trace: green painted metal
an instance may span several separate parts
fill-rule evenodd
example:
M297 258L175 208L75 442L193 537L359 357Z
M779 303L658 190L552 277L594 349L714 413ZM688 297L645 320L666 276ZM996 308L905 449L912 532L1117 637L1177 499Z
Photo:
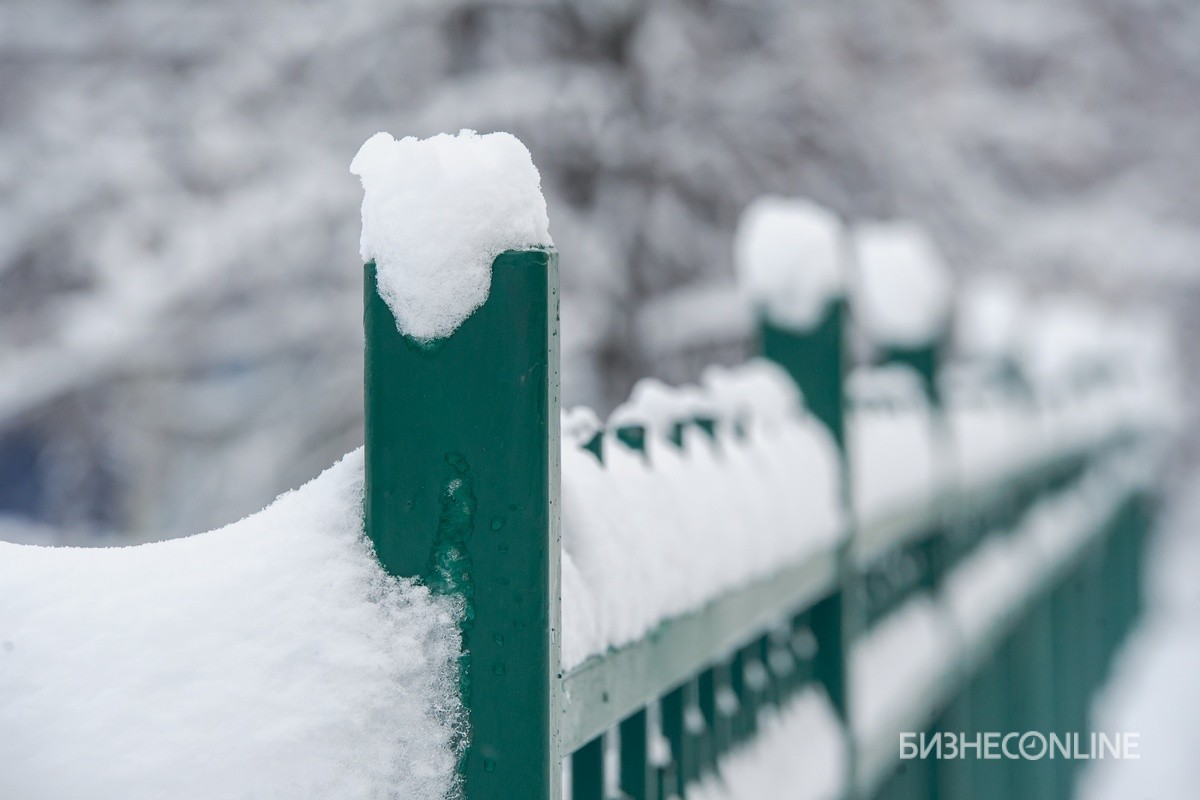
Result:
M572 761L571 778L571 800L605 800L604 783L604 736L600 736L585 745L570 756Z
M836 553L825 551L726 594L693 613L670 620L636 642L580 664L565 676L561 731L564 752L571 752L608 728L694 676L800 609L807 607L834 587L838 578Z
M803 395L807 408L828 427L840 451L844 456L846 445L845 414L845 378L850 367L848 340L848 305L844 298L829 304L823 317L810 329L802 330L780 325L764 315L759 324L760 351L764 357L777 363L792 377ZM822 646L816 669L817 677L826 688L836 708L844 719L847 712L845 673L846 650L855 630L862 625L859 610L852 602L857 582L850 555L850 542L858 538L856 534L846 540L838 554L837 585L816 607L812 620L813 630ZM849 484L845 458L842 462L843 507L849 509Z
M574 800L605 797L605 739L617 725L620 789L631 800L686 796L687 788L715 768L717 758L755 734L758 710L782 703L808 680L819 680L845 713L846 644L861 624L847 598L859 574L906 548L926 562L918 589L937 591L939 576L991 528L1013 521L1038 494L1068 483L1099 449L1066 454L978 486L953 487L926 504L865 525L849 547L814 555L668 622L634 644L590 660L562 678L558 665L558 489L557 271L552 252L505 253L495 260L491 296L449 339L427 345L403 337L376 290L373 264L365 272L367 494L364 521L382 564L394 575L418 577L437 592L458 596L463 604L461 682L471 738L460 766L467 800L558 799L560 752L571 753ZM1088 699L1137 611L1140 540L1151 513L1133 499L1119 507L1110 526L1064 559L1048 578L1054 594L1010 611L988 640L913 701L908 718L894 720L904 731L955 724L970 730L1085 730ZM856 744L854 784L860 797L1060 797L1072 785L1072 766L896 764L894 735ZM845 304L837 303L815 329L801 333L762 323L763 353L782 364L801 387L810 408L844 445ZM937 346L887 354L917 368L936 402ZM659 715L673 757L669 763L652 765L650 709ZM634 425L613 432L622 445L644 452L645 430ZM715 434L712 419L681 420L673 438L680 444L689 426ZM966 538L939 537L938 532L964 530ZM601 458L602 436L587 445Z
M852 622L846 608L852 577L847 569L848 557L843 549L839 554L839 579L838 591L831 593L814 605L810 616L813 639L819 645L812 659L812 674L819 683L824 686L835 708L844 720L848 717L848 689L846 677L848 654Z
M664 797L685 797L687 781L693 765L687 762L692 754L686 742L684 688L680 686L666 693L661 699L662 728L663 734L669 743L673 769L669 772L668 783L664 788Z
M913 368L920 377L923 388L932 405L940 406L941 399L937 376L937 372L941 359L941 353L944 347L942 341L934 341L927 345L918 347L896 347L886 348L882 354L882 362L886 364L902 364Z
M620 789L629 800L650 800L656 796L654 784L655 772L649 760L648 716L646 709L641 709L622 721L619 728L620 748Z
M400 334L390 311L377 293L374 264L365 268L365 419L366 463L365 528L384 567L393 575L418 577L436 592L458 596L463 601L461 686L470 726L469 743L460 767L468 800L544 800L561 795L556 730L559 695L558 367L557 258L551 251L505 252L495 259L490 297L451 337L426 345Z
M803 393L806 405L813 414L828 426L840 448L845 447L844 396L845 375L849 367L846 342L847 305L844 299L830 304L824 316L813 328L803 331L781 326L766 318L761 319L759 328L760 350L763 356L781 365L791 376Z
M1007 654L1007 668L1011 675L1010 694L1012 731L1055 731L1055 712L1052 619L1049 598L1040 598L1032 606L1014 633L1011 648ZM1057 795L1054 763L1047 759L1014 762L1010 778L1013 796L1033 800L1053 800Z

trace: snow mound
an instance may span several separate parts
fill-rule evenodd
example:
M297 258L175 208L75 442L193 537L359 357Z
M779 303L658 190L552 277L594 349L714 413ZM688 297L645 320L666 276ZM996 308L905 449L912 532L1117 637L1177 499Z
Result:
M1110 342L1109 331L1114 320L1112 314L1095 300L1086 296L1061 294L1045 297L1035 305L1023 330L1022 349L1022 363L1028 374L1036 381L1043 384L1061 380L1070 380L1087 371L1104 359L1106 347Z
M909 719L915 706L935 686L944 680L959 646L948 614L942 606L926 595L918 595L875 624L854 643L849 660L849 677L853 734L859 742L865 742Z
M615 410L602 430L588 411L566 414L562 458L563 606L563 667L569 669L590 657L641 638L666 619L699 609L722 593L837 545L844 530L838 451L827 429L803 409L793 383L779 368L758 360L739 368L709 370L704 386L672 387L650 379L636 385L629 402ZM618 433L624 426L641 428L646 434L639 447L631 447ZM602 459L581 446L600 430Z
M831 800L844 796L847 760L845 739L835 711L823 691L810 686L778 711L763 713L759 720L760 729L753 739L721 760L716 777L709 777L690 790L688 796L697 800L758 800L771 797L785 797L791 800Z
M735 237L735 262L742 290L776 323L807 330L819 322L829 303L844 294L846 249L844 226L834 213L806 200L768 196L754 201L743 213Z
M361 449L263 511L219 530L177 540L124 548L52 548L0 543L0 777L0 796L17 798L365 798L392 797L440 799L453 786L462 722L457 691L458 613L451 601L383 573L361 529L363 462Z
M939 468L935 420L917 373L910 367L894 364L877 367L858 367L849 374L846 385L847 403L846 419L847 447L853 508L860 523L871 524L891 514L932 502L939 485Z
M486 301L490 291L492 261L503 251L552 247L546 205L540 187L540 176L527 149L516 137L504 132L481 135L465 129L456 136L442 134L423 140L410 136L397 141L387 133L377 133L365 142L349 167L360 178L364 189L360 251L363 260L376 262L378 291L393 312L400 332L422 341L445 338Z
M914 347L924 346L938 337L947 325L952 295L949 271L931 238L923 229L909 222L865 223L856 229L854 240L857 263L857 280L855 288L856 312L862 320L866 333L872 342L885 346Z
M1019 341L1023 300L1019 286L1007 275L991 274L978 277L968 282L960 291L959 312L955 321L955 337L958 348L964 355L980 358L1003 358L1014 356Z

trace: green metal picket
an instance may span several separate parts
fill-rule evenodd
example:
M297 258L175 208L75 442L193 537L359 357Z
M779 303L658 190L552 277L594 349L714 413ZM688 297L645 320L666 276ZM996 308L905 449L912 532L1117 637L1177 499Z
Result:
M845 722L847 718L846 651L874 615L912 591L937 592L944 572L998 528L1014 525L1040 496L1071 485L1090 456L997 488L997 497L976 508L934 508L891 548L857 564L849 542L811 565L795 565L687 621L671 621L649 638L562 675L559 663L559 447L557 257L550 251L505 252L495 259L490 297L451 337L425 344L402 335L376 288L374 264L366 264L364 293L366 478L364 525L382 564L392 575L420 578L431 590L460 600L463 649L459 681L467 716L460 770L465 800L557 800L563 792L561 763L569 758L572 800L608 800L606 760L615 753L619 791L632 800L683 799L698 780L714 775L720 758L756 736L759 711L778 707L813 681L824 687ZM930 712L936 730L1087 731L1087 703L1137 612L1142 539L1154 513L1152 492L1131 498L1057 585L1047 588L971 676ZM860 798L1066 798L1075 775L1071 762L939 763L904 761ZM796 380L812 413L827 424L844 457L847 304L838 300L815 327L799 332L762 320L761 349ZM880 558L906 558L921 567L914 585L871 587ZM645 451L646 430L630 425L586 443L599 458L608 445ZM887 356L918 367L935 401L938 346ZM714 420L679 420L677 445L691 424L713 434ZM712 640L685 658L676 646L702 635ZM743 618L756 621L744 630L717 630ZM872 612L861 600L873 590L881 598ZM642 683L625 693L615 690L634 678ZM857 757L847 739L852 771Z
M548 800L561 794L556 734L559 668L558 390L557 257L551 251L505 252L495 259L490 297L451 337L427 345L400 334L391 312L377 292L373 263L365 269L365 528L385 569L397 576L418 576L435 591L461 598L463 648L460 683L469 718L469 740L461 764L464 793L471 800Z

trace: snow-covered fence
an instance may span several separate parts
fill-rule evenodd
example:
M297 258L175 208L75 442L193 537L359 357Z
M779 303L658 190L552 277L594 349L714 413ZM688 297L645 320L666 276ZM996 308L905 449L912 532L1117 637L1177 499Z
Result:
M834 216L803 202L768 200L750 210L738 242L739 271L759 319L762 359L706 371L698 386L674 388L647 379L604 422L585 409L559 413L557 262L530 154L513 137L463 135L422 141L372 137L352 164L366 187L363 210L366 447L262 512L217 532L125 550L0 547L0 797L400 797L429 800L673 798L1066 797L1072 779L1069 761L898 761L902 732L1087 731L1086 704L1137 610L1140 542L1154 510L1156 447L1171 419L1165 355L1145 321L1098 323L1096 309L1049 301L1022 327L998 313L953 366L944 366L949 296L923 238L904 227L869 227L851 237Z
M420 143L373 140L363 152L367 357L366 529L383 564L397 576L414 576L459 604L463 645L459 677L466 714L459 770L467 799L736 797L780 735L804 743L788 757L806 764L788 797L909 796L968 796L983 778L959 766L896 770L899 735L953 722L964 731L1023 723L1086 730L1083 705L1129 621L1136 596L1137 540L1144 525L1143 435L1137 415L1113 402L1125 384L1095 388L1095 414L1079 388L1011 387L983 366L940 375L949 327L950 290L926 236L905 225L867 225L850 236L833 216L802 202L770 200L752 209L739 237L739 266L759 313L763 360L707 373L701 385L675 389L647 380L604 422L583 409L558 417L556 264L524 152L513 148L499 177L517 196L478 210L465 235L439 224L475 249L453 255L485 268L464 278L453 261L401 287L404 268L446 255L435 251L413 259L378 237L377 220L407 213L406 188L374 177L390 160L421 160ZM1053 688L1053 713L1021 696L1030 686ZM848 369L856 335L879 366ZM455 150L481 142L464 136L423 145ZM471 185L483 197L503 197L494 187ZM1087 675L1080 687L1065 678L1073 669ZM850 331L850 308L864 318ZM454 179L459 167L437 162Z

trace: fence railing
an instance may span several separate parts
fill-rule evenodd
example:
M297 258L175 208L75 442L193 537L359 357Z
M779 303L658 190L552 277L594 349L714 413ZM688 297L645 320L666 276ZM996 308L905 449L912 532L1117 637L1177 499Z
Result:
M1129 467L1145 444L1138 428L1117 425L1058 449L1045 448L976 481L942 481L920 501L866 517L848 513L847 530L836 541L662 622L637 640L592 656L562 671L557 257L550 251L505 252L494 261L490 297L452 335L431 345L405 338L376 290L373 263L366 267L366 528L386 569L463 599L461 689L471 728L461 771L467 800L559 798L565 790L574 800L680 798L719 774L721 761L753 738L764 715L806 692L821 692L836 712L847 756L842 797L1066 797L1072 762L900 761L900 733L908 731L1087 731L1087 700L1137 611L1140 542L1154 508L1153 492ZM840 453L853 452L854 409L847 401L846 304L838 302L809 330L794 330L763 320L761 351L796 381L812 413L829 426ZM929 658L918 676L886 691L896 644ZM953 633L942 645L905 637L903 620L933 614ZM936 386L936 353L899 352L894 360L918 366L928 387ZM603 441L603 446L639 449L648 433L626 426ZM1015 564L1008 581L981 601L971 591ZM603 461L601 437L562 445L587 448ZM935 419L950 400L933 397Z

